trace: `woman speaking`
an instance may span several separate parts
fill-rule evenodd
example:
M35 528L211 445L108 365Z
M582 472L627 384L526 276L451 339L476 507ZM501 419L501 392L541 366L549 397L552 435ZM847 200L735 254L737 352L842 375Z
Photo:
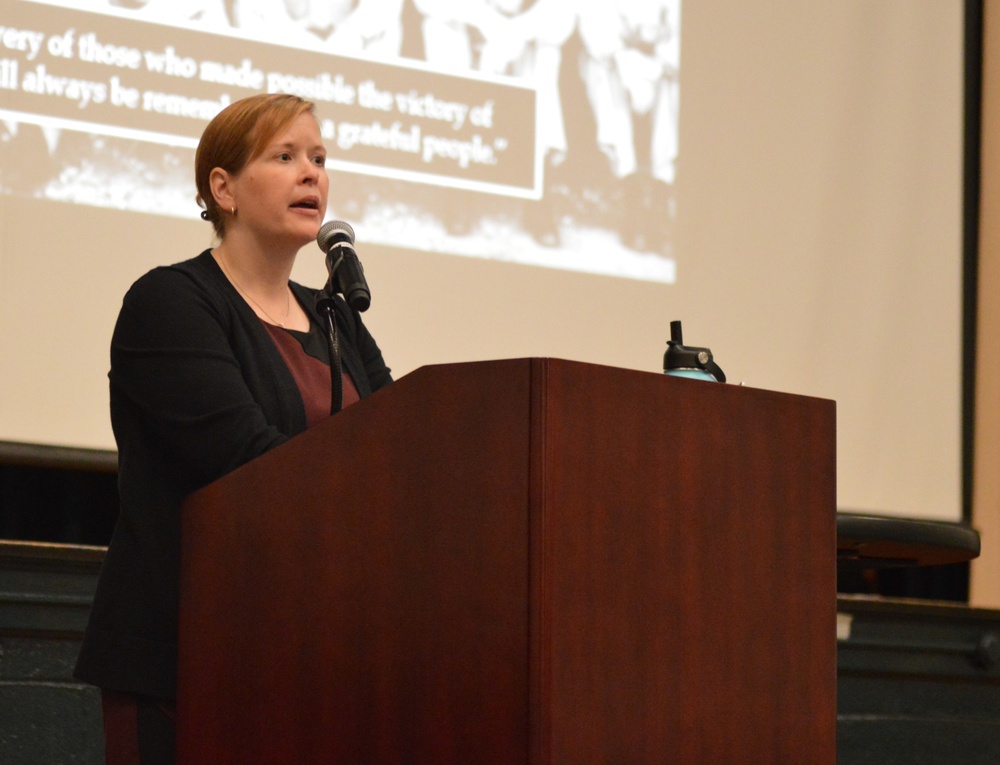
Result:
M311 103L294 96L275 94L249 97L226 107L205 129L196 153L196 181L203 219L213 223L219 245L183 262L155 269L139 279L125 296L111 342L110 396L111 418L119 456L120 514L101 573L75 676L102 688L107 763L172 763L174 756L180 522L179 507L185 496L331 416L331 361L323 317L316 311L317 292L289 280L299 249L316 240L327 206L326 154ZM342 372L342 397L345 407L393 381L379 349L358 315L338 295L334 309Z

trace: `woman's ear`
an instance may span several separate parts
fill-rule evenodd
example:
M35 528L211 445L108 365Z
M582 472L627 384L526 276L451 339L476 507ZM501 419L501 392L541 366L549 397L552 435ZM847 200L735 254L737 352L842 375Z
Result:
M217 205L223 210L235 209L236 205L233 193L230 173L221 168L216 167L211 172L209 178L209 183L212 193Z

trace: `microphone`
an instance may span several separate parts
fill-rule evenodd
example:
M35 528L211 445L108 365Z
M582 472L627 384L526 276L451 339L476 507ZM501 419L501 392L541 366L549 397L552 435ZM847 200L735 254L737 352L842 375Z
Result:
M353 247L355 235L351 226L343 221L329 221L320 228L317 237L317 243L326 256L326 263L329 275L326 291L329 295L339 292L344 295L346 301L351 308L360 312L366 311L370 307L371 295L364 274L363 268Z

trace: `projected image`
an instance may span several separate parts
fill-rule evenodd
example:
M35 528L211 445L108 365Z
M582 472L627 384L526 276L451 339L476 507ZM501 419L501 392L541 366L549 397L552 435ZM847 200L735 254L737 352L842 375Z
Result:
M7 194L196 219L192 155L203 126L225 105L255 91L292 92L316 102L331 170L330 216L349 220L365 242L666 282L675 281L674 225L679 92L680 0L235 0L108 0L106 4L17 0L0 10L0 191Z

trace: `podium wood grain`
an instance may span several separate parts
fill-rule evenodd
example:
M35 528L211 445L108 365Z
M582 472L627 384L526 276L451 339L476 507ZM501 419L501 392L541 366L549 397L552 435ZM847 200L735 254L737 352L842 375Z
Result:
M197 493L185 504L178 711L180 761L188 763L442 763L515 764L714 762L834 764L836 704L835 407L830 401L558 360L522 359L424 368Z

